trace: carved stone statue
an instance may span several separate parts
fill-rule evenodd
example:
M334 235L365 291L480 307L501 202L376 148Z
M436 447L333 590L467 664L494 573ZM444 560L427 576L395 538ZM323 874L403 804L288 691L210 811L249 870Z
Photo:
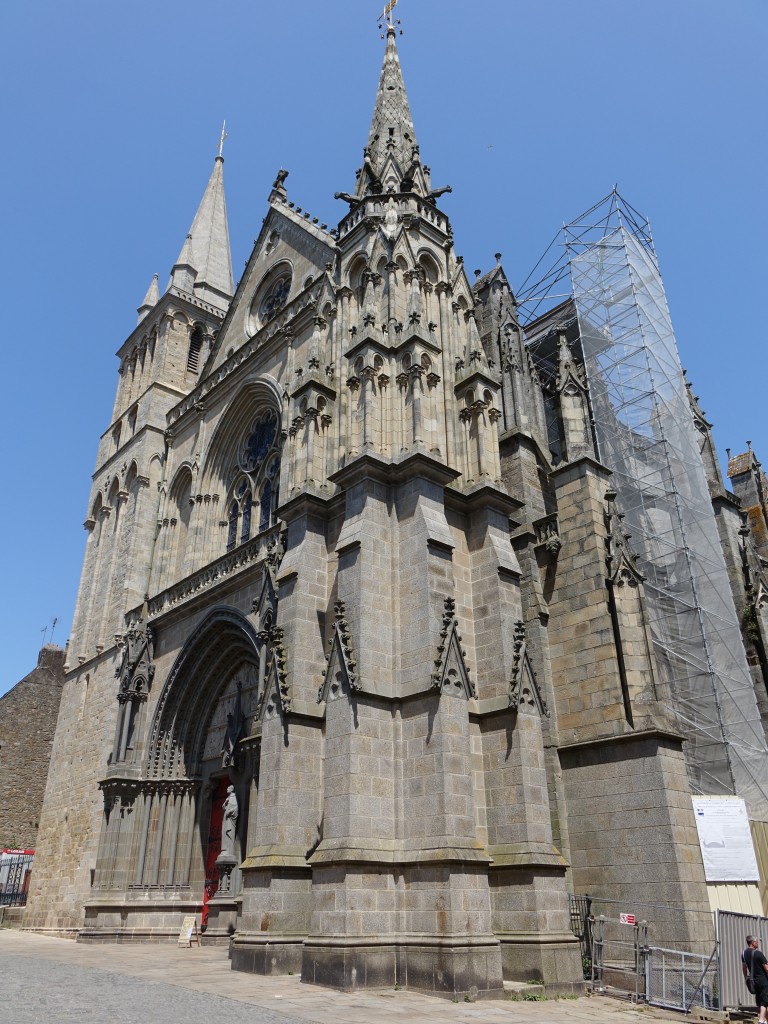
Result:
M239 808L233 785L230 785L227 790L227 796L223 804L223 814L221 848L221 855L234 856L236 828Z

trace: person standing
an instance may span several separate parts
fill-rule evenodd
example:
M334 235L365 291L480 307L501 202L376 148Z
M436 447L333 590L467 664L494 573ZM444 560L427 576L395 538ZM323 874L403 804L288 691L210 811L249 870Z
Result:
M752 935L746 935L747 945L742 955L742 969L745 981L754 980L754 992L756 1003L759 1013L759 1024L768 1024L767 1016L768 1000L768 961L765 955L759 948L759 939Z

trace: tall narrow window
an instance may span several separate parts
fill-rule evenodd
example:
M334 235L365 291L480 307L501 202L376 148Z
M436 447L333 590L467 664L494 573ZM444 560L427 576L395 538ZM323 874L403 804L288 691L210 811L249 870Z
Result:
M235 547L237 539L238 505L237 501L233 501L230 506L228 521L227 552L231 550Z
M187 364L187 371L198 374L200 366L200 358L203 342L203 332L201 327L197 324L194 328L190 336Z
M271 523L272 485L271 480L268 479L262 488L260 502L260 515L259 530L262 531L268 529Z
M251 524L252 502L252 495L249 489L245 494L242 500L242 514L241 537L241 544L249 539Z

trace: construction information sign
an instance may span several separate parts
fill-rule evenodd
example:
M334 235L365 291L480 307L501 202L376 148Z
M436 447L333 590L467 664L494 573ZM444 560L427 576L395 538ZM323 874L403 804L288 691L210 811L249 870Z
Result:
M693 796L692 801L707 882L750 882L759 880L758 868L744 799L736 797L703 797Z

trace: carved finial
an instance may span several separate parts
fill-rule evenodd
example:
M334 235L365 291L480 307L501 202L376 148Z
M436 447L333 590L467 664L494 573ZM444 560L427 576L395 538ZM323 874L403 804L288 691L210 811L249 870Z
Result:
M226 133L226 121L224 120L222 128L219 142L218 155L219 158L223 159L223 145L225 140L228 136L228 133Z

